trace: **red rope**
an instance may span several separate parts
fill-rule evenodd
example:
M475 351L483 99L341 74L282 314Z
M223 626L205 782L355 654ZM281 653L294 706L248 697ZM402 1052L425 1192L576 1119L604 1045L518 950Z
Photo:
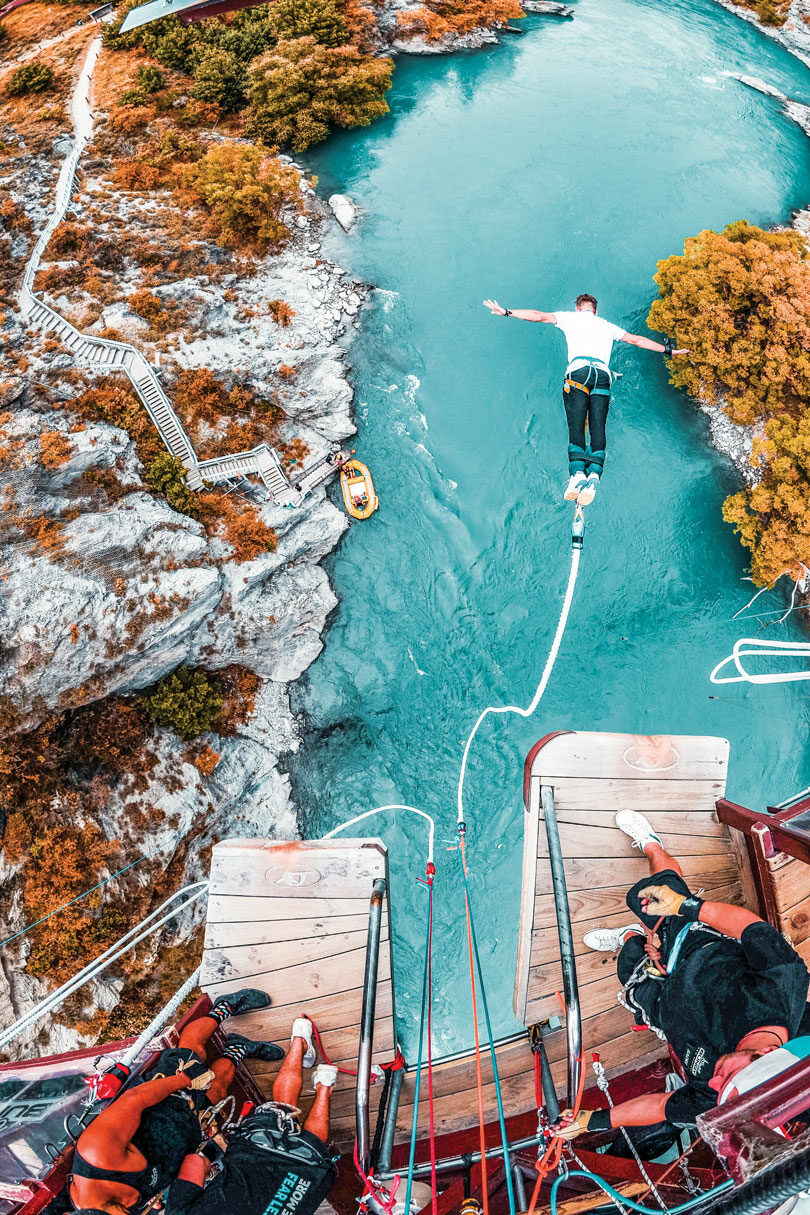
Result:
M363 1172L357 1154L357 1142L355 1141L353 1156L355 1168L364 1185L363 1193L359 1201L360 1207L365 1207L367 1199L371 1197L386 1211L388 1215L392 1215L396 1204L396 1197L401 1179L398 1174L394 1176L390 1191L373 1177L373 1168L368 1175Z
M428 975L427 1008L427 1066L431 1173L432 1205L433 1215L438 1215L436 1164L435 1124L432 1056L432 942L433 920L433 879L436 868L431 864L427 865L427 881L429 896L428 959L427 957Z
M312 1027L316 1045L325 1063L331 1066L336 1066L339 1073L356 1077L358 1073L353 1070L333 1064L329 1058L323 1045L321 1036L315 1023L309 1018ZM389 1062L378 1065L383 1071L398 1070L405 1066L406 1061L398 1047L394 1059ZM376 1077L372 1071L370 1083L374 1085Z
M476 990L469 901L465 888L465 901L469 954L475 1053L481 1162L481 1176L483 1215L489 1215L489 1198L487 1182L486 1144L483 1087ZM464 873L467 877L465 834L462 831L459 836L459 846Z

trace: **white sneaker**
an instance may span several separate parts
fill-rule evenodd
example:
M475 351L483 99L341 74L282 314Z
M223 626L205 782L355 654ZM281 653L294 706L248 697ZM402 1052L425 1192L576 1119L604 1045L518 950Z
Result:
M587 478L577 497L577 505L584 506L590 505L593 501L600 482L600 475L597 473L590 473Z
M649 822L643 814L630 810L619 810L615 816L615 823L618 828L632 839L635 846L643 850L649 843L656 843L661 846L660 837L653 831Z
M312 1074L312 1080L313 1092L319 1085L330 1088L334 1087L338 1075L338 1071L337 1067L327 1064L320 1064Z
M297 1038L303 1038L308 1045L303 1058L303 1067L310 1068L314 1065L316 1058L316 1052L313 1040L313 1028L312 1023L308 1017L302 1017L295 1020L292 1027L291 1034L291 1041Z
M570 501L577 501L579 496L580 492L586 483L587 479L584 472L579 472L571 475L567 486L564 492L564 499Z
M605 928L592 930L584 934L583 941L590 950L615 953L620 950L628 935L644 935L644 929L640 924L635 923L624 928L609 929Z

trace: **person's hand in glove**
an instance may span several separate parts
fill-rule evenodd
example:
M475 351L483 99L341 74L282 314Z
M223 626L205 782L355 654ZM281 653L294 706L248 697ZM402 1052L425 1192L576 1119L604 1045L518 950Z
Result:
M555 1137L571 1140L587 1130L594 1111L590 1110L581 1110L575 1117L571 1109L563 1111L560 1121L553 1131Z

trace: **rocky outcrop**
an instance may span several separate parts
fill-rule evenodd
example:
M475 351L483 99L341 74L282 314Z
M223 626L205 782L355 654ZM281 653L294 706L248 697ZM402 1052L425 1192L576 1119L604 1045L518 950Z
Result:
M751 24L755 25L765 34L780 43L789 51L810 66L810 0L792 0L784 24L780 26L773 26L762 23L755 12L751 9L735 3L731 0L715 0L725 8Z
M350 232L359 219L359 211L353 200L346 195L334 194L328 198L328 204L338 222L345 232Z

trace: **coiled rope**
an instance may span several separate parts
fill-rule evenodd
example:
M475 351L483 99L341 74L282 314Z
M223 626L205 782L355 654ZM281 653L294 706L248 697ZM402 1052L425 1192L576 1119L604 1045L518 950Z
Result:
M710 675L711 682L716 685L746 682L753 684L768 684L788 682L810 679L810 667L801 671L790 671L779 673L763 673L755 674L747 671L743 665L743 659L751 657L756 658L772 657L783 658L793 656L810 660L810 642L796 642L780 641L752 638L741 638L735 643L731 654L717 664ZM720 672L733 661L738 674L721 676Z

